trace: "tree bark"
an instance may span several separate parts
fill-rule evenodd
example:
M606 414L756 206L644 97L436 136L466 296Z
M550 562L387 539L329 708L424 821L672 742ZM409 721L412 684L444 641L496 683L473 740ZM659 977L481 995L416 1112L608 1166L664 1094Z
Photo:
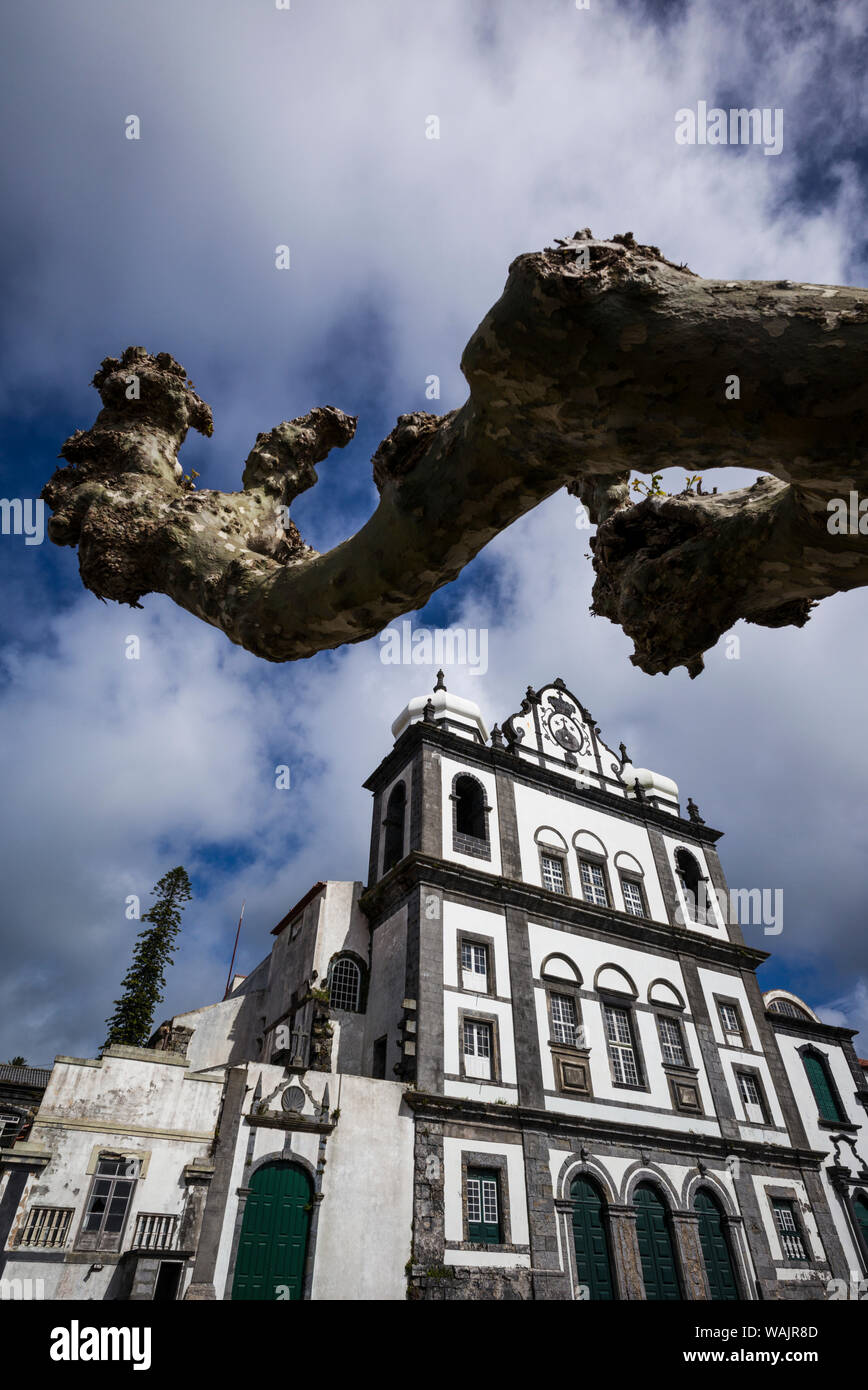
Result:
M374 635L396 617L420 607L500 531L562 486L581 498L595 524L593 610L620 625L635 643L634 663L651 673L685 665L692 676L702 669L702 654L740 618L768 626L803 625L818 598L868 583L868 535L830 533L827 502L868 494L865 449L868 292L804 284L706 281L627 235L600 242L586 231L512 263L503 294L472 336L460 364L470 389L466 404L447 415L404 414L373 457L380 504L358 533L323 556L305 544L288 514L293 499L316 482L315 464L353 437L356 421L333 407L321 407L256 438L237 494L192 488L176 458L189 427L211 434L211 414L174 358L129 347L120 359L106 358L94 380L104 405L92 430L75 432L60 451L68 466L58 469L41 494L54 512L47 527L52 541L78 547L82 581L97 597L135 604L148 592L163 592L250 651L272 661L292 660ZM767 473L746 489L630 499L630 470L650 474L672 465L698 474L729 465Z

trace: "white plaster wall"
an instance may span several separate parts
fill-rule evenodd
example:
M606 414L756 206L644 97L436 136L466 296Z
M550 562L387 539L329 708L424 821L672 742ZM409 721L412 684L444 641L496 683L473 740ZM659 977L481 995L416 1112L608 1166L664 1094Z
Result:
M664 834L663 842L668 857L677 895L682 908L683 924L689 931L716 939L728 940L728 931L720 910L710 879L708 864L703 851L700 846ZM689 915L687 903L679 882L675 859L675 850L683 848L696 859L704 876L708 879L708 908L714 919L714 924L700 924L693 921Z
M405 804L403 832L402 859L409 851L411 803L412 764L408 763L383 790L380 805L380 822L378 827L377 878L382 877L385 852L385 823L389 798L398 782L404 781L406 795Z
M700 966L698 970L699 981L703 990L715 1040L721 1048L727 1048L715 996L736 999L739 1003L747 1049L731 1049L737 1055L746 1055L747 1051L762 1054L759 1035L743 981L740 975L717 971Z
M393 1080L393 1067L401 1061L403 1054L399 1046L400 1031L399 1026L406 983L407 910L405 905L395 914L378 924L372 935L371 960L371 986L365 1018L365 1070L369 1069L372 1060L373 1044L380 1037L387 1035L386 1080Z
M71 1059L56 1062L41 1103L37 1124L45 1127L53 1121L68 1127L79 1121L94 1128L132 1136L152 1130L174 1131L177 1137L209 1139L213 1132L219 1088L211 1079L194 1078L181 1058L174 1062L106 1056L99 1062ZM154 1059L168 1055L153 1051Z
M501 875L500 837L495 779L494 774L471 764L465 764L441 754L442 838L442 857L447 860L468 865L481 871L497 875ZM460 853L453 849L453 804L451 800L453 778L460 773L466 773L475 777L484 787L487 801L491 808L487 815L490 851L492 857L485 859Z
M682 1016L681 1021L691 1062L698 1070L697 1080L704 1112L702 1116L683 1115L673 1110L655 1015L639 1008L633 1013L644 1064L646 1083L651 1089L631 1091L613 1085L600 999L581 999L581 1008L595 1100L583 1100L560 1096L546 1096L546 1109L609 1119L623 1118L636 1123L636 1111L656 1106L669 1112L664 1115L643 1114L642 1123L713 1134L720 1132L694 1024ZM678 962L610 942L603 942L532 923L528 924L532 969L538 979L544 959L554 950L572 960L580 971L584 989L592 989L599 967L609 962L624 969L636 984L639 1002L647 1002L650 985L656 980L665 979L686 999L686 988ZM548 1091L555 1090L545 986L536 984L534 990L544 1087ZM616 1105L599 1106L599 1099L614 1101Z
M330 960L334 954L346 950L353 951L366 961L368 957L369 932L367 921L357 903L363 889L361 882L339 881L329 881L322 896L322 905L319 917L314 955L314 968L318 971L319 980L324 982L327 976Z
M615 814L571 802L516 782L514 786L521 857L526 881L542 886L539 857L535 840L536 831L542 826L551 826L563 836L569 846L568 861L571 896L581 899L578 860L572 841L577 831L588 830L600 839L608 852L607 862L613 905L617 910L625 911L619 876L614 864L615 855L622 851L630 854L642 865L646 904L652 920L665 923L668 919L647 831L643 826L620 818Z
M229 1064L233 1054L245 1059L255 1054L255 1038L265 1031L258 1026L265 1013L265 990L247 991L210 1006L174 1018L175 1025L194 1028L194 1032L187 1049L187 1059L190 1070L201 1070Z
M519 1144L456 1138L446 1136L444 1142L444 1235L447 1242L460 1242L464 1240L462 1173L462 1155L464 1151L495 1155L506 1158L509 1208L512 1243L516 1245L526 1245L530 1242L524 1169L523 1146ZM519 1263L519 1257L510 1255L505 1261L499 1257L509 1252L481 1252L477 1252L482 1258L471 1262L481 1264ZM465 1264L464 1256L473 1252L460 1251L454 1263Z
M414 1127L412 1115L403 1102L403 1084L369 1078L307 1071L301 1078L290 1077L290 1084L303 1084L314 1098L305 1102L304 1113L312 1117L327 1088L330 1110L340 1110L339 1121L327 1139L315 1251L312 1295L314 1299L346 1300L405 1299L406 1291L405 1269L411 1246ZM229 1268L238 1204L238 1188L249 1185L248 1156L255 1163L268 1157L298 1159L315 1171L319 1160L321 1134L256 1127L251 1156L248 1149L252 1128L242 1122L233 1162L229 1201L221 1235L215 1282L218 1298L230 1298ZM265 1097L288 1078L282 1067L251 1065L247 1070L246 1114L249 1110L258 1076ZM269 1108L280 1114L279 1096Z
M831 1130L820 1128L818 1109L798 1048L805 1045L806 1039L776 1031L777 1041L799 1113L806 1130L809 1146L813 1149L825 1151L833 1158L834 1148L830 1141ZM852 1136L863 1168L868 1168L868 1140L865 1135L864 1116L854 1097L854 1082L843 1050L833 1044L811 1040L812 1045L825 1056L842 1105L850 1123L863 1125L860 1134ZM840 1198L830 1183L824 1166L820 1172L834 1223L851 1270L861 1274L864 1259L859 1252ZM860 1168L848 1143L839 1145L841 1163L852 1171Z
M734 1106L736 1118L739 1122L741 1137L755 1139L763 1143L789 1144L789 1138L786 1132L777 1136L769 1132L768 1128L760 1126L749 1120L734 1075L735 1069L743 1064L749 1068L758 1071L769 1109L771 1124L785 1131L786 1127L782 1110L765 1057L761 1054L748 1053L743 1050L724 1048L720 1054L724 1075Z
M490 944L489 956L493 963L497 997L511 998L505 915L499 910L489 910L443 900L443 935L444 985L451 989L461 989L461 982L458 972L458 937L465 934L487 938ZM491 999L489 995L478 995L468 991L463 996L469 1001L466 1007L473 1007L472 1000L486 1001Z
M507 1001L496 1000L490 996L445 990L444 995L444 1071L457 1077L461 1072L461 1054L462 1042L459 1015L461 1010L494 1016L497 1020L498 1045L500 1053L500 1081L506 1086L515 1086L517 1079L511 1004ZM481 1090L477 1089L479 1083L474 1082L473 1094L484 1098L491 1090L490 1083L483 1082Z
M327 1165L323 1182L324 1199L320 1206L312 1296L316 1299L345 1300L404 1300L406 1296L405 1266L411 1254L414 1133L414 1118L402 1099L404 1087L400 1083L346 1075L337 1079L337 1102L342 1115L327 1145Z
M825 1254L804 1184L794 1180L752 1175L757 1201L773 1259L781 1266L775 1270L778 1277L805 1278L805 1269L789 1270L787 1259L782 1250L779 1235L766 1189L770 1188L792 1191L792 1199L798 1207L808 1240L808 1257L824 1262Z
M103 1299L118 1266L94 1251L91 1262L104 1264L103 1270L90 1272L90 1262L69 1264L34 1260L29 1249L15 1250L15 1239L32 1205L67 1208L73 1211L64 1253L73 1248L92 1182L95 1152L109 1150L143 1157L142 1173L135 1186L122 1241L122 1249L130 1249L138 1213L182 1214L187 1189L182 1170L195 1159L207 1161L222 1094L222 1080L192 1078L183 1067L106 1056L100 1066L71 1061L56 1061L29 1143L49 1150L51 1157L46 1167L30 1175L10 1235L6 1278L42 1278L45 1298ZM98 1088L101 1082L115 1099L115 1122L109 1120ZM139 1119L134 1134L124 1118L131 1113ZM185 1138L176 1126L183 1119L192 1130ZM193 1137L192 1126L199 1126L200 1138Z

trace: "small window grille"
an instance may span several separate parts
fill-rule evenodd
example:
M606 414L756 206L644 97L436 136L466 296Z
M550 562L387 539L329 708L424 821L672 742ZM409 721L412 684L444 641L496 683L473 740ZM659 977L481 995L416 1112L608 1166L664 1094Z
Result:
M358 964L347 958L342 958L332 963L329 987L329 1004L336 1009L355 1012L359 1012L361 976Z
M680 1026L677 1020L666 1017L660 1016L658 1022L663 1059L668 1064L682 1066L686 1065L686 1058Z
M580 870L582 889L585 900L600 906L609 906L604 869L595 862L582 859L580 863Z
M551 1007L554 1036L557 1042L575 1047L577 1038L577 1019L575 1002L569 995L551 994Z
M619 1007L606 1006L604 1011L609 1049L616 1082L630 1086L641 1085L629 1015L627 1011Z
M566 886L563 860L554 856L542 855L541 858L543 883L546 888L556 893L565 894Z

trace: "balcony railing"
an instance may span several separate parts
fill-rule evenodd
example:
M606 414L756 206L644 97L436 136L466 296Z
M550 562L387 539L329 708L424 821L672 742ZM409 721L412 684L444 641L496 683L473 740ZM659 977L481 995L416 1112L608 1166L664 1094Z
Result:
M70 1228L73 1210L47 1207L33 1207L29 1212L18 1244L23 1247L38 1248L59 1248L65 1244Z
M180 1224L180 1214L171 1214L138 1213L132 1246L133 1250L157 1250L164 1251L177 1249Z

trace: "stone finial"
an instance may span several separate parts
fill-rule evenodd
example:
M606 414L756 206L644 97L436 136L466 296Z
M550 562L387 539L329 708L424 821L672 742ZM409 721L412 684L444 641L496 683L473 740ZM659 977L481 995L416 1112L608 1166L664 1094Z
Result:
M499 726L496 723L491 732L491 743L493 747L502 748L504 745L504 739L503 734Z
M687 805L687 809L691 823L702 824L706 824L700 814L697 806L693 799L688 796Z
M441 668L437 673L436 683L434 687L434 692L441 690L446 691L444 671Z
M435 716L435 709L433 701L429 698L424 706L423 715L423 721L429 723L433 723Z
M631 763L633 762L627 750L623 741L619 745L619 751L621 758L622 764Z

